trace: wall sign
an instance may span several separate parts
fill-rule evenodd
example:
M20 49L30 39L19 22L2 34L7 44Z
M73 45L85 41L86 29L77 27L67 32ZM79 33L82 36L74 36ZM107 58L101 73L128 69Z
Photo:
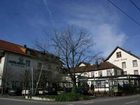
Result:
M16 61L14 60L9 60L8 62L12 65L16 66L20 66L24 67L25 65L24 59L22 57L18 57L20 58Z
M128 59L126 58L120 58L122 59L117 59L113 61L115 62L124 61Z

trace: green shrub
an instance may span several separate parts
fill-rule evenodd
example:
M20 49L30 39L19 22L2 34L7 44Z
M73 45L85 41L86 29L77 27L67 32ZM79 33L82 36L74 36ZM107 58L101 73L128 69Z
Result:
M69 93L64 93L56 96L55 99L57 101L71 101L84 100L89 99L88 96L81 95L77 93L71 93L73 92Z

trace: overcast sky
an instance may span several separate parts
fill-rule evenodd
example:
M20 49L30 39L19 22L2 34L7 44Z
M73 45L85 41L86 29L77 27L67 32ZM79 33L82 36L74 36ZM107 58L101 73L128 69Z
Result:
M86 29L93 37L93 41L97 44L92 48L97 52L102 52L102 56L107 56L116 46L120 46L124 49L129 50L139 56L140 54L140 48L138 47L140 44L140 25L138 25L112 5L108 0L0 0L0 39L6 40L15 43L23 45L25 44L33 48L35 40L43 40L42 42L52 43L50 41L51 38L50 33L54 28L59 29L66 27L68 25L74 25ZM126 13L133 18L140 24L140 11L128 0L110 0L122 9ZM140 8L140 0L133 0L137 4Z

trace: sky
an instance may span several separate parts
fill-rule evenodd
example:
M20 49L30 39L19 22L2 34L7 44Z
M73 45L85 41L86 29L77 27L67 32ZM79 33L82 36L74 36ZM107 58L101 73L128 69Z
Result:
M85 29L89 32L92 37L92 39L95 44L93 47L93 52L102 52L101 55L107 57L112 51L117 46L119 46L129 51L130 51L140 57L140 48L138 47L140 44L140 11L128 0L110 0L116 5L121 8L124 12L135 20L139 23L137 24L131 19L114 6L107 0L0 0L0 39L5 40L22 45L26 44L28 46L34 48L35 42L39 41L43 43L47 43L48 47L50 45L52 36L51 33L54 29L63 29L69 25L73 25ZM133 0L134 3L140 8L140 0Z

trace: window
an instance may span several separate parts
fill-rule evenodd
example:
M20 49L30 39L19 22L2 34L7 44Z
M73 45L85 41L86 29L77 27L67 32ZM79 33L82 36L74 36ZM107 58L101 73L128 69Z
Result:
M30 60L26 60L26 66L28 66L29 68L30 64Z
M133 67L137 67L138 65L137 60L133 60L132 63L133 63Z
M124 75L127 75L127 71L124 71Z
M42 68L42 63L38 63L37 68L40 69Z
M138 70L134 70L134 75L139 75L139 74Z
M96 88L102 87L101 86L101 81L97 80L99 81L96 81L96 86L95 84Z
M117 52L116 55L117 58L120 58L121 56L121 52Z
M4 51L2 50L0 50L0 60L4 55Z
M12 88L16 88L20 86L20 82L18 81L11 81Z
M95 86L97 88L104 88L105 86L105 81L97 80Z
M126 62L122 62L122 67L123 69L126 68Z
M99 71L98 73L99 77L102 77L102 71Z
M107 70L107 76L111 76L112 75L110 70Z
M0 63L1 63L3 55L3 54L0 50Z
M0 58L0 64L2 62L2 58Z
M51 69L52 68L51 64L48 64L48 69Z
M27 55L30 55L30 51L27 51Z
M94 72L92 71L91 73L91 77L94 77Z

